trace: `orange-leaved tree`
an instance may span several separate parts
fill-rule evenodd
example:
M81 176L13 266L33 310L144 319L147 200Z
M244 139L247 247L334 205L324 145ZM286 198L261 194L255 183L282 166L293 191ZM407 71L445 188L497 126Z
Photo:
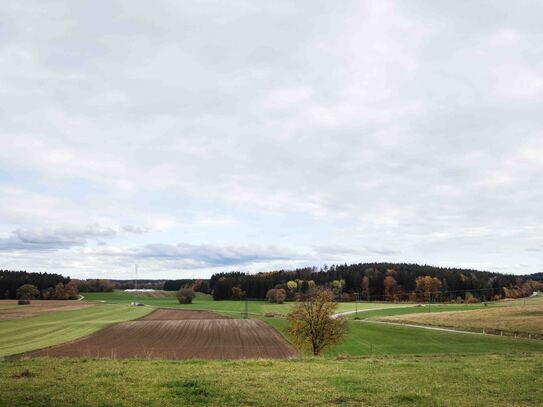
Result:
M287 334L295 345L302 350L310 350L315 355L319 355L323 349L335 346L347 335L347 326L344 319L334 317L337 303L334 300L334 294L329 290L323 289L313 290L308 296L307 296L295 304L292 310L288 315L288 325Z

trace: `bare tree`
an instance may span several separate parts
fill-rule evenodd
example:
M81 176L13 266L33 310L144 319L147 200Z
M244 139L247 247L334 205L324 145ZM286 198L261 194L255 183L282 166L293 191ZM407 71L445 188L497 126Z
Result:
M347 326L344 318L334 318L333 315L337 305L334 301L334 294L329 290L320 289L311 292L309 296L298 302L296 304L288 315L288 327L287 332L293 343L301 349L306 349L311 350L314 355L319 355L323 349L335 346L347 335Z

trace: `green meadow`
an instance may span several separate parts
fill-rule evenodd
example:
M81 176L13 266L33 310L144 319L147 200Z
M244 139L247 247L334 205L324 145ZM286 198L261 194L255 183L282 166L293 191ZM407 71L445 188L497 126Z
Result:
M543 398L543 353L514 354L386 356L338 359L334 358L304 358L293 360L205 361L183 361L80 359L41 359L0 362L1 406L132 406L139 405L164 407L197 405L297 406L301 405L322 406L338 405L345 406L538 406Z

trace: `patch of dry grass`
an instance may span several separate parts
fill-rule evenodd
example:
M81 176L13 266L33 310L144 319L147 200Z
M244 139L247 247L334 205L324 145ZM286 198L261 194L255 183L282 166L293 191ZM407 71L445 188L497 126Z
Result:
M376 318L381 321L436 326L458 329L480 331L484 328L487 333L499 333L503 330L505 334L519 334L523 336L531 335L531 336L543 338L543 297L537 298L531 298L524 301L521 300L507 306L469 311L457 312L447 312L423 314L411 314Z

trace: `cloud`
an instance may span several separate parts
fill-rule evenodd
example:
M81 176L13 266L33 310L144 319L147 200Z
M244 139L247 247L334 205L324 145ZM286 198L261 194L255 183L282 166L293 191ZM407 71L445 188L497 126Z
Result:
M200 269L208 267L214 268L227 266L232 267L243 266L253 263L265 263L280 260L293 260L302 259L308 256L286 248L274 246L247 245L243 246L195 245L187 243L180 243L176 244L150 244L125 250L99 249L96 253L100 255L128 257L134 261L143 260L150 260L174 264L174 267L181 267L191 269Z
M43 229L27 230L18 229L12 232L11 236L6 238L0 239L0 250L36 250L41 251L65 249L75 246L81 246L86 244L88 240L97 240L114 237L117 233L114 229L108 228L102 228L96 225L91 225L78 229L59 229L47 230Z
M105 244L104 240L108 240L118 236L119 230L112 228L108 228L97 225L87 225L83 227L48 229L44 228L34 229L18 229L12 232L10 236L4 238L0 238L0 251L21 250L25 250L48 251L66 249L78 246L84 246L91 241L93 241L101 244ZM146 229L130 225L125 225L120 228L120 231L128 233L141 234L146 232Z
M262 5L233 1L214 3L160 1L151 5L112 1L97 7L60 1L46 6L40 1L1 5L0 60L1 99L9 101L0 114L0 247L7 266L52 270L67 260L71 273L122 272L122 257L96 255L96 244L103 250L147 253L150 273L174 273L175 267L199 267L203 276L216 267L271 267L306 262L393 260L440 264L463 264L523 273L518 264L529 264L536 271L543 265L537 254L523 248L536 247L542 235L543 201L541 96L543 79L543 31L538 17L543 13L541 2L527 1L519 8L507 1L481 2L376 1L343 1L339 6L320 1L277 1ZM92 236L82 224L101 225L116 232L110 236ZM252 250L243 247L285 247L290 250Z
M127 233L141 234L146 233L150 230L149 229L132 225L124 225L122 226L121 226L120 230Z

